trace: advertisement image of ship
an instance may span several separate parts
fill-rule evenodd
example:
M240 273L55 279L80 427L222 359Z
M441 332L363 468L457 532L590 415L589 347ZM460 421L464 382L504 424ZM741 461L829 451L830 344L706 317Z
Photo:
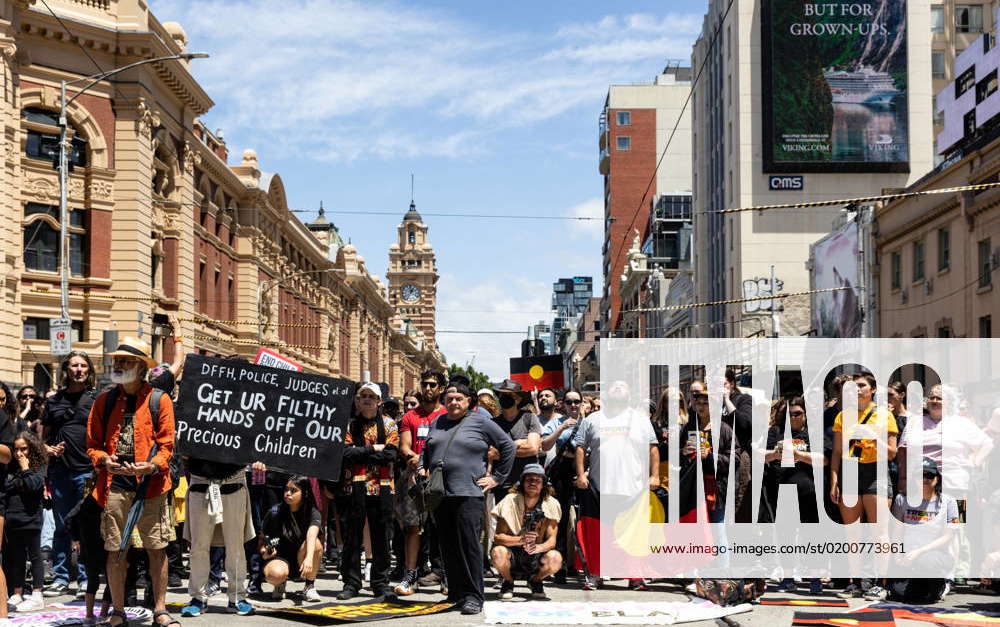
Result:
M852 72L835 70L831 68L824 70L824 77L831 91L833 103L843 103L873 105L889 105L892 99L901 92L895 86L894 79L887 73L874 70L868 67L862 67Z

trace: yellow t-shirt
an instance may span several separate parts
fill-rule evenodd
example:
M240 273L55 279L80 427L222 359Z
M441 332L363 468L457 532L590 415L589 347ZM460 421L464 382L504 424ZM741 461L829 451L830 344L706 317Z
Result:
M887 408L876 408L873 404L870 409L859 413L856 430L865 427L874 431L881 431L884 427L888 435L897 435L899 431L893 415ZM849 437L847 441L854 440L856 445L848 448L848 455L857 449L861 450L859 462L865 464L877 462L877 448L876 441L871 439L858 439ZM834 432L843 433L842 412L837 414L833 427Z

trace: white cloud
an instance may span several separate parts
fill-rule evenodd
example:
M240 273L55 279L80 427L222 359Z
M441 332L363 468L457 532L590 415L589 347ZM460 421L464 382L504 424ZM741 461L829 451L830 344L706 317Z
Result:
M603 241L604 229L603 221L604 205L601 197L595 197L573 206L564 213L568 216L575 217L599 218L595 220L575 220L570 223L570 231L574 236L598 242Z
M483 151L489 136L502 134L506 128L537 124L583 105L598 110L609 83L650 78L668 58L688 58L693 34L700 29L700 16L637 14L605 17L595 23L566 25L547 35L498 32L439 10L390 2L358 2L350 0L215 0L209 3L184 0L151 0L159 20L180 22L187 32L192 50L206 50L212 58L193 62L193 71L219 105L208 115L212 127L223 127L232 143L252 144L265 154L302 155L317 159L347 161L366 156L386 159L427 155L450 157L468 156L471 145Z
M509 358L520 356L520 344L527 336L527 327L541 320L551 322L552 316L550 312L552 283L529 280L519 276L490 274L490 280L474 285L462 285L453 274L443 273L438 284L438 299L437 328L444 330L479 331L524 331L520 334L438 334L437 339L440 348L450 362L464 365L472 359L475 368L485 373L495 382L509 376Z

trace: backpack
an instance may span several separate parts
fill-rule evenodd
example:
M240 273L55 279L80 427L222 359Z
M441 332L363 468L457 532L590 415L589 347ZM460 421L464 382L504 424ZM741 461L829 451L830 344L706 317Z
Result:
M153 433L159 430L159 412L161 400L164 394L163 390L153 387L149 396L149 407L153 424ZM111 412L117 403L120 388L116 385L112 389L108 391L108 397L105 403L102 418L102 422L103 430L106 432Z

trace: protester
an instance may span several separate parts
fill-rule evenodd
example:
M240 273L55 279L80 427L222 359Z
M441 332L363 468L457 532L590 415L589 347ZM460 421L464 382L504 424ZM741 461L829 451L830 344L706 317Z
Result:
M508 476L502 478L499 484L493 491L498 501L502 499L517 480L526 465L537 459L541 444L541 425L537 416L533 415L530 409L526 407L527 399L523 397L521 384L506 378L500 385L494 386L493 390L498 396L501 413L493 420L513 441L516 447L516 458ZM496 461L498 452L492 449L488 454L491 461Z
M408 596L414 592L418 583L418 559L421 552L421 544L427 545L432 540L436 546L437 534L431 530L422 530L429 522L420 489L422 484L418 479L421 457L432 423L446 411L440 404L440 397L445 381L444 373L428 370L421 374L421 385L418 397L419 405L411 409L403 416L399 433L400 439L399 449L402 468L397 489L395 504L396 517L405 534L405 567L402 579L393 591L400 596ZM432 560L438 562L437 570L441 570L439 551L434 550ZM436 576L440 582L442 573L438 572ZM433 532L434 538L430 538L428 531ZM434 583L429 580L425 586Z
M43 427L43 437L50 460L48 468L48 483L51 494L54 529L52 546L54 582L44 591L48 598L68 593L72 560L71 539L64 520L66 516L83 498L84 484L93 469L87 450L87 421L96 396L96 374L92 360L84 351L73 351L62 359L60 370L64 386L48 399L41 420ZM84 564L78 559L75 577L77 584L77 599L82 598L87 587L87 574Z
M562 565L563 558L559 551L555 550L558 523L561 517L561 509L552 487L545 485L545 470L540 464L532 463L523 469L518 485L492 509L491 515L497 520L495 543L491 551L491 562L497 569L502 579L500 599L512 599L515 579L527 579L532 599L546 599L543 582L545 578L559 571Z
M42 591L44 574L41 552L42 503L44 495L44 480L48 458L45 447L34 433L26 430L19 433L13 443L15 463L12 470L6 477L3 489L5 519L4 524L5 545L3 549L3 568L6 574L8 588L13 591L7 603L14 606L18 612L41 610L45 607ZM30 562L32 577L32 593L30 597L22 596L25 574L25 558Z
M564 415L548 433L543 432L542 449L552 453L552 458L545 468L547 479L554 489L561 511L557 532L556 549L564 556L569 557L570 533L570 511L575 489L573 483L576 474L574 438L580 427L582 397L579 391L571 390L566 392L563 398ZM575 576L575 572L564 559L563 566L554 576L556 584L565 584L568 576Z
M545 388L537 393L537 404L539 411L537 417L541 430L540 439L542 440L556 429L563 420L563 416L560 412L556 411L557 400L558 401L555 390L551 388ZM545 449L543 445L539 452L538 458L538 462L544 466L548 464L555 453L551 446Z
M44 401L39 392L34 386L29 385L25 385L18 390L17 397L18 406L16 418L29 429L35 429L39 418L41 414L41 409Z
M890 460L896 457L898 428L892 415L888 410L876 407L874 396L876 389L875 377L868 373L858 373L853 376L853 381L857 388L858 402L858 420L848 438L850 456L858 459L858 483L856 493L859 497L853 506L848 506L841 497L840 482L844 431L842 412L837 414L833 426L833 448L830 463L830 499L839 506L842 520L845 525L852 524L864 514L868 522L875 522L877 518L878 499L877 446L880 442L885 445ZM851 582L839 595L845 598L866 596L870 593L879 594L882 588L872 591L876 586L869 578L862 578L855 582ZM887 437L883 442L878 435L884 429L887 433ZM851 493L855 493L855 488L851 486Z
M400 440L395 421L380 413L381 391L378 385L369 382L360 385L353 400L355 413L348 427L344 441L343 465L346 469L344 485L345 492L349 499L349 505L341 521L346 520L346 533L342 558L343 589L337 596L337 600L349 600L357 595L362 586L362 575L360 563L363 535L366 525L370 536L373 561L370 576L370 585L374 597L387 597L393 592L389 586L390 551L389 538L393 520L392 509L394 493L393 476L393 461L397 458Z
M483 493L499 485L509 474L514 462L515 446L511 439L498 425L481 414L471 411L477 399L466 385L457 383L448 385L445 391L446 414L437 418L432 425L422 455L422 466L428 474L440 465L443 474L444 496L433 515L441 538L448 538L440 545L449 587L448 600L461 604L462 614L479 614L482 610L484 591L482 574L483 556L480 541L484 506ZM485 459L490 446L497 450L491 474L487 475Z
M695 480L695 475L691 471L696 463L700 463L705 477L712 477L705 480L705 497L709 521L713 523L724 522L729 470L733 448L733 431L727 423L721 422L713 444L708 391L703 381L697 380L691 383L689 390L690 404L695 416L682 427L679 436L681 451L681 481ZM682 515L686 509L682 503Z
M87 431L88 454L98 472L94 490L95 499L104 509L102 515L102 533L108 553L107 576L114 606L107 623L113 627L127 623L124 609L127 562L120 554L123 537L127 540L126 520L135 500L142 498L142 511L135 526L149 559L155 607L153 621L158 625L179 624L165 610L167 575L165 551L171 532L167 498L171 485L169 462L174 448L174 425L173 404L168 396L157 391L144 381L147 370L155 365L146 342L127 336L115 351L109 354L112 359L111 380L116 386L97 397L89 417Z
M303 595L306 601L320 601L315 588L315 581L323 551L320 539L322 516L315 503L309 478L301 475L295 475L289 478L284 489L283 503L273 506L264 519L260 553L265 562L264 569L264 578L279 593L274 596L279 599L283 596L287 580L301 578L304 582Z
M491 388L483 388L477 392L478 399L477 408L481 408L487 412L491 418L495 418L500 415L501 410L497 396Z
M418 391L414 390L409 390L404 394L403 401L403 408L404 414L415 409L420 403L420 395Z
M644 489L655 490L659 487L659 458L656 439L645 406L640 412L631 406L631 390L624 381L615 381L609 386L607 411L598 410L586 417L574 438L575 453L577 498L581 500L581 510L597 508L597 512L585 517L594 520L600 517L598 503L605 501L610 504L609 511L625 511L635 503L637 493L645 494ZM582 526L581 541L590 572L585 574L583 589L592 590L599 586L600 564L599 530L596 525ZM637 456L640 450L648 456L650 464L649 477L643 478L633 471L643 463ZM628 581L631 590L644 590L647 586L643 578L633 578ZM610 469L605 474L612 479L606 486L601 481L601 469L604 464Z
M4 413L6 417L5 421L9 421L12 418L18 416L18 405L14 395L6 384L0 381L0 410Z
M16 420L16 414L8 414L4 409L0 409L0 485L6 485L6 479L8 471L8 466L13 457L14 441L18 432L15 428ZM7 584L3 569L0 569L0 627L11 622L8 620ZM3 507L3 499L0 499L0 548L2 548L3 530L5 522ZM4 385L4 390L9 396L9 392ZM10 403L4 403L6 407Z

